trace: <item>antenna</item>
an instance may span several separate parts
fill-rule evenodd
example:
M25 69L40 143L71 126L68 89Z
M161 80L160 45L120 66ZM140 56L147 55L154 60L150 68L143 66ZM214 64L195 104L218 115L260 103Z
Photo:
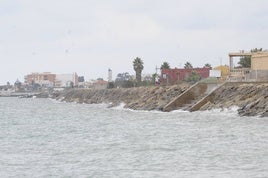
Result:
M158 74L158 69L161 69L157 67L157 64L155 68L156 74Z

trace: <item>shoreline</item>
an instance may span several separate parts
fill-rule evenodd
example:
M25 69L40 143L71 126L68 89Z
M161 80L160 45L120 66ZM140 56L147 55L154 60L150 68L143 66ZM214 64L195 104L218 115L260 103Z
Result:
M121 103L125 103L124 107L129 109L150 111L154 110L159 111L164 111L164 107L170 102L190 88L190 85L182 84L181 85L165 86L138 87L136 88L121 88L96 90L92 89L71 89L54 95L53 98L67 102L71 102L91 104L111 103L109 107L113 107L117 106ZM201 111L217 109L226 109L234 107L238 107L238 114L241 116L255 116L268 117L268 83L240 83L236 82L234 83L228 83L225 85L210 93L208 98L197 111ZM174 109L175 110L184 110L185 106ZM196 104L190 102L189 106Z
M255 116L268 117L268 82L250 82L246 83L240 82L228 82L223 84L214 90L208 93L200 93L201 88L205 91L203 86L196 91L189 92L194 85L190 86L189 84L185 83L169 86L152 86L146 87L124 88L102 89L80 89L76 88L50 93L33 93L25 95L25 93L15 93L12 95L1 95L1 97L11 97L30 98L34 97L41 98L51 98L59 101L92 104L107 104L107 107L115 107L124 104L124 108L134 110L154 111L169 112L173 110L178 110L194 112L195 111L201 111L218 109L225 110L234 107L238 107L237 113L241 116ZM166 109L171 102L171 110ZM187 95L180 98L178 98L183 95Z
M148 110L146 111L156 110L161 111L165 105L169 102L175 97L184 92L189 86L188 84L181 84L183 85L165 86L138 87L134 88L123 88L103 89L99 90L93 89L70 89L66 91L55 93L52 98L63 101L68 102L72 102L90 104L95 104L108 103L111 105L108 107L113 107L117 106L121 103L125 103L125 108L136 110Z

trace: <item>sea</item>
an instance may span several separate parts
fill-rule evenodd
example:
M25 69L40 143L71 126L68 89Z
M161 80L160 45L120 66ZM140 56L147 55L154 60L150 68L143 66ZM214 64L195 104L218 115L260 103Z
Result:
M183 111L164 112L154 111L135 111L123 108L123 104L114 108L110 108L105 104L88 104L66 103L49 99L27 98L9 98L1 97L0 104L0 178L11 177L25 177L29 178L36 177L90 177L102 178L111 177L135 177L146 178L165 177L169 178L176 177L190 178L205 177L263 178L268 177L268 118L254 117L240 117L237 113L237 108L197 112L192 113Z

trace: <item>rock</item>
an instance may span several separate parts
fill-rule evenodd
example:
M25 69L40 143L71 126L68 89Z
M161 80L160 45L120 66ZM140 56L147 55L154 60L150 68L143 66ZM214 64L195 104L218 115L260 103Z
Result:
M163 87L163 86L142 87L125 89L125 88L104 89L100 90L88 89L71 89L67 91L62 92L59 94L57 94L57 98L65 98L62 100L68 102L89 103L89 104L96 103L110 103L109 106L110 107L118 105L121 103L126 103L125 107L128 108L138 110L160 110L175 97L182 93L183 90L185 90L186 84L181 87L180 85L168 86Z
M205 106L200 109L205 110L203 109L221 108L228 108L232 106L237 106L241 108L238 111L239 115L244 116L251 116L266 115L265 111L268 104L268 84L248 83L243 84L235 83L230 83L220 89L216 92L215 92L212 101L211 99L211 103L207 103Z
M268 110L264 112L261 116L264 117L268 117Z
M187 89L190 86L186 84L180 84L182 85L164 86L140 87L127 89L123 88L119 88L98 90L90 89L72 89L65 91L60 92L56 92L53 94L54 98L68 102L91 103L113 103L109 106L115 106L121 103L126 103L125 107L128 108L138 110L162 110L164 106ZM247 83L243 84L237 83L228 83L218 90L214 92L211 98L200 110L214 109L221 108L228 108L234 106L241 107L238 111L239 115L244 116L255 116L260 115L267 118L268 112L268 83Z

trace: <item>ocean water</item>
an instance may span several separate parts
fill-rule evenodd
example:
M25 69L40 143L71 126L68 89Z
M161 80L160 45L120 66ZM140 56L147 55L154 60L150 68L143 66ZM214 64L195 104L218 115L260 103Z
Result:
M177 111L168 113L140 111L135 111L124 109L120 106L115 108L108 108L104 105L98 105L63 103L47 99L0 98L0 177L122 177L236 177L268 177L268 118L250 117L239 117L234 109L222 111L218 110L192 113Z

